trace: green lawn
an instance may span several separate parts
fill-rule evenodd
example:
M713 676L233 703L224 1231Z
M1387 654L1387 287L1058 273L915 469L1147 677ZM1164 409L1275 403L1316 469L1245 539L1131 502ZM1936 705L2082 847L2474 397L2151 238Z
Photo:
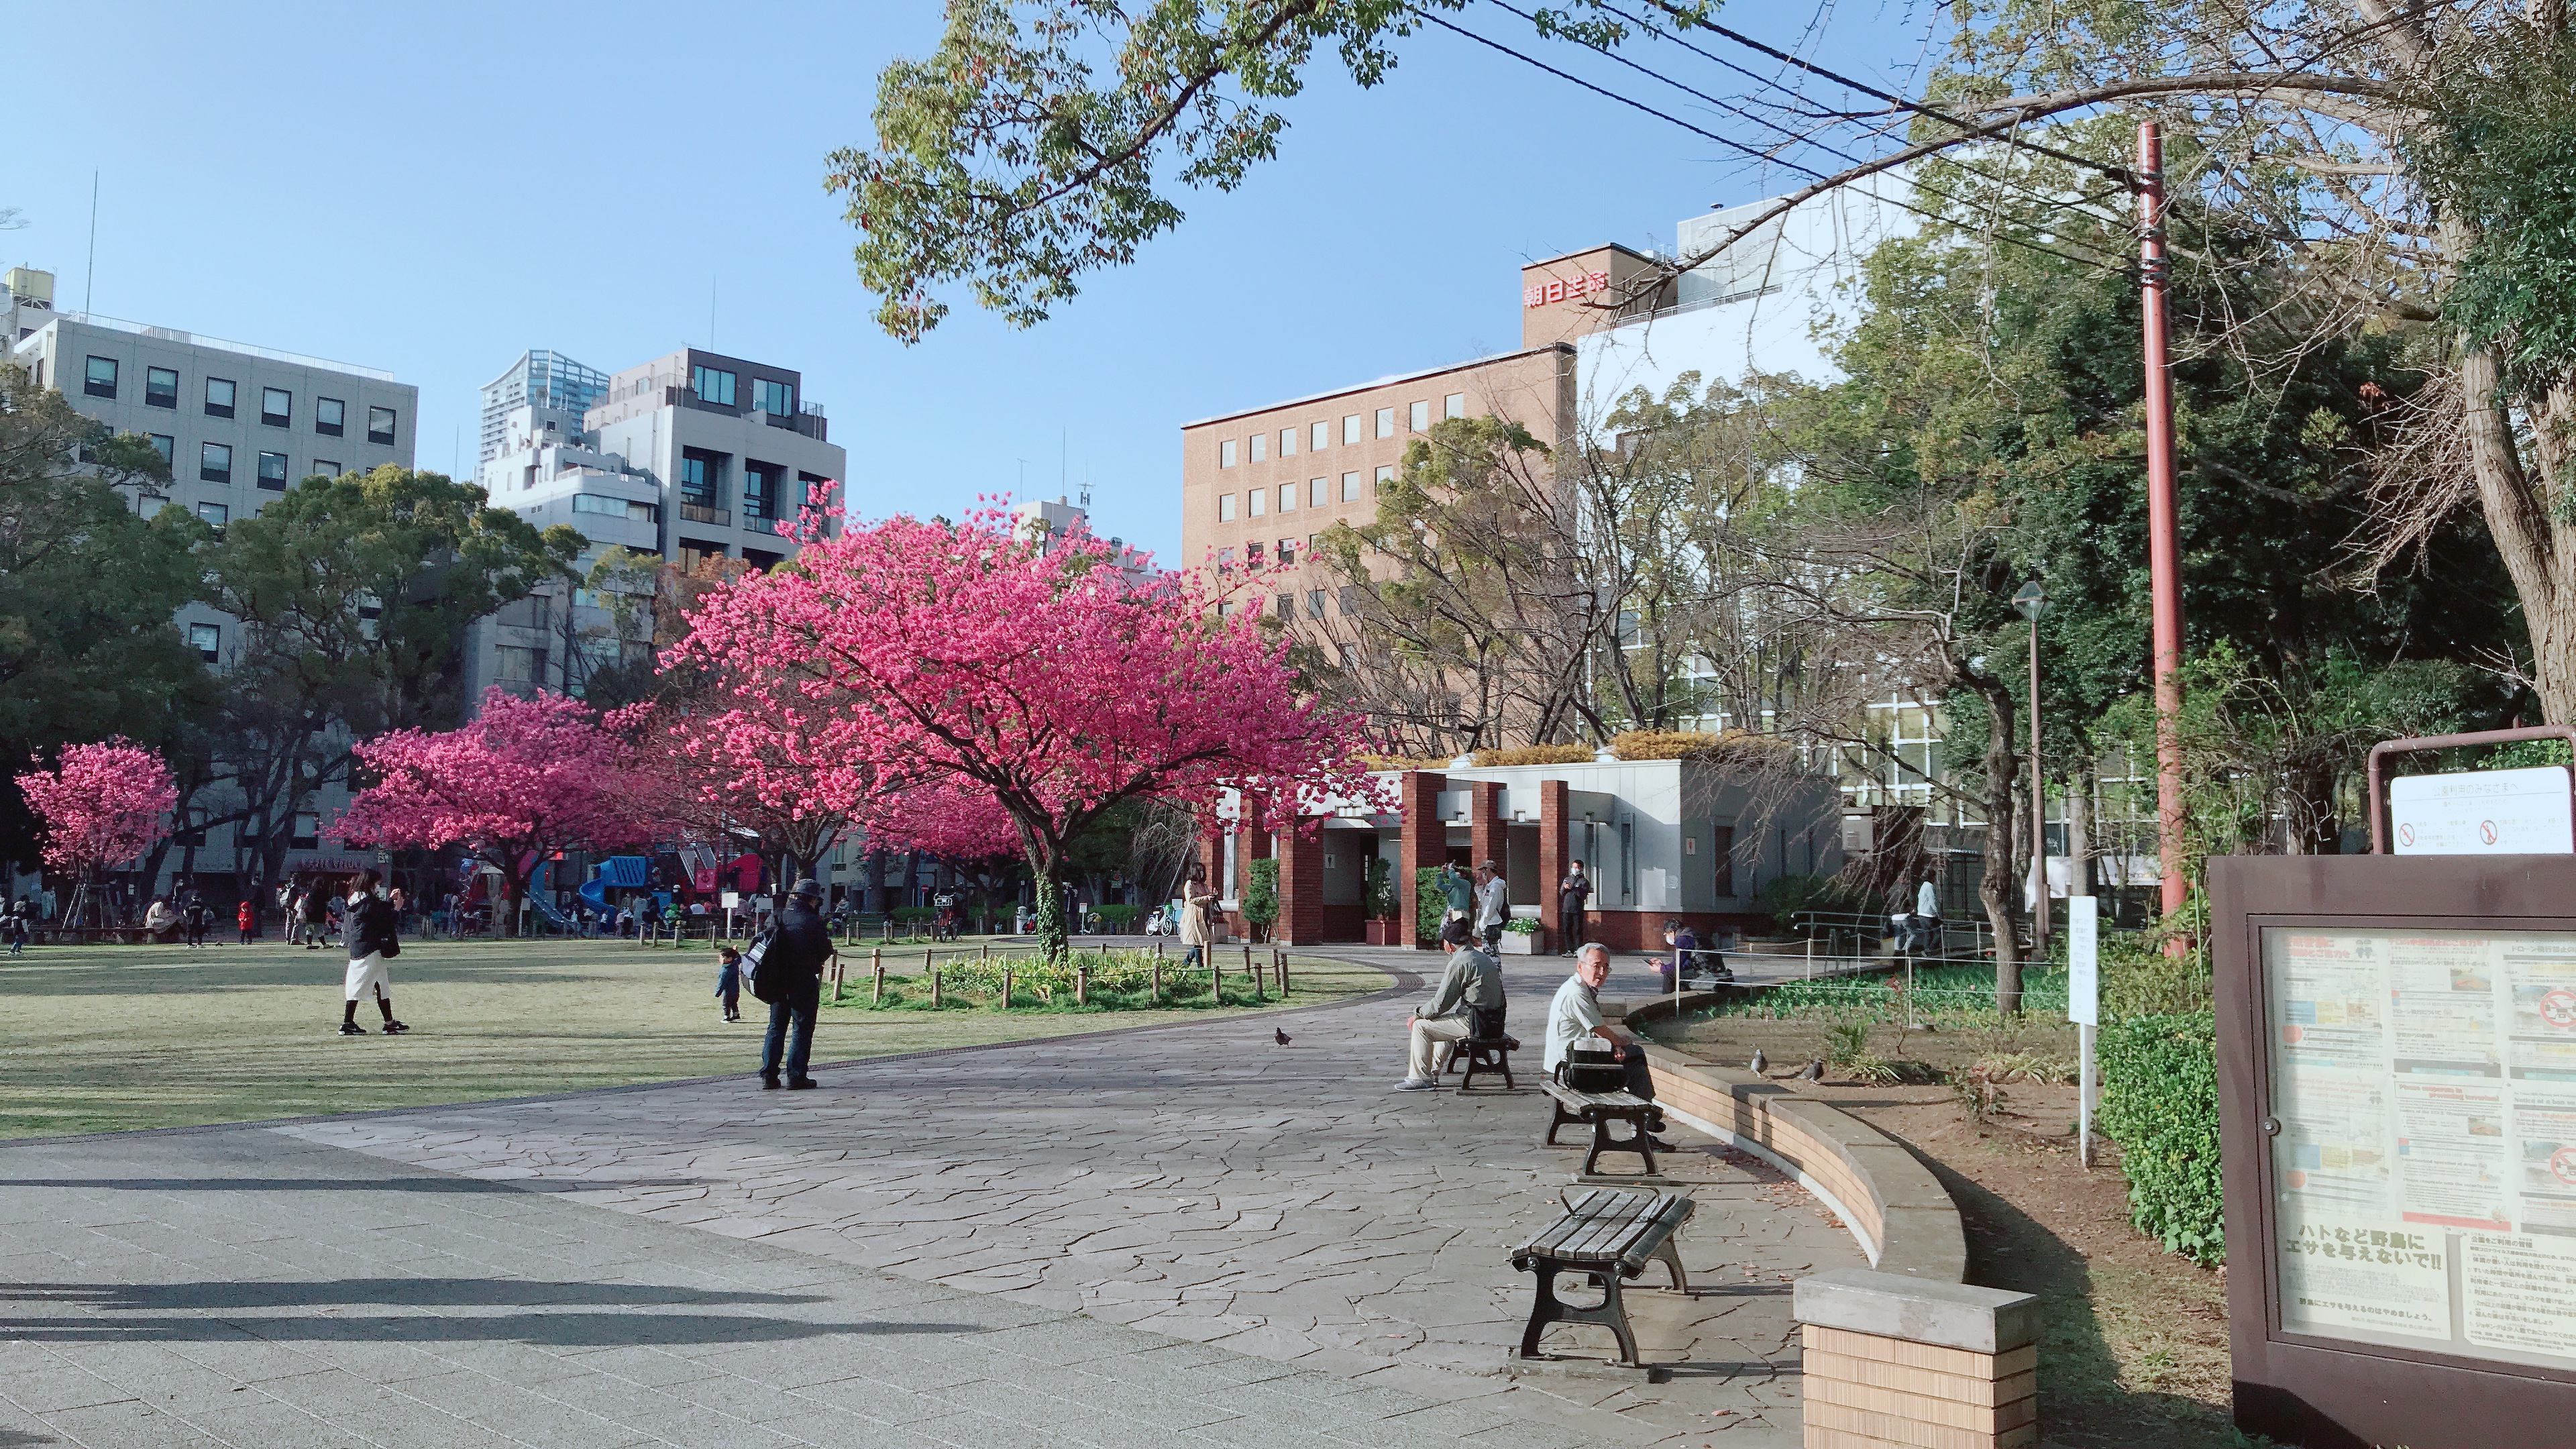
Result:
M713 999L714 957L703 943L649 950L607 941L410 942L394 965L396 1013L415 1029L402 1038L337 1036L344 954L276 945L185 947L39 947L0 962L0 1138L209 1123L474 1100L756 1070L763 1008L745 997L743 1023L724 1024ZM818 1061L1236 1014L1248 1007L1108 1011L866 1010L865 952L855 955L846 1007L821 1013L814 1054ZM1293 1005L1322 1004L1383 988L1389 978L1363 967L1299 957L1292 964ZM359 1014L371 1026L379 1019L371 1002Z

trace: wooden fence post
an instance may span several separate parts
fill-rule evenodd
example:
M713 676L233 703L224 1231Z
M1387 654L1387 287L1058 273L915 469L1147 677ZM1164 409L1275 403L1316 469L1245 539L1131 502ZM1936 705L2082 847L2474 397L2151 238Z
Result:
M885 970L882 958L882 947L872 952L872 964L873 986L872 1004L881 1004L884 996Z
M1151 966L1149 1006L1159 1007L1163 993L1162 980L1162 966L1158 943L1158 952Z
M934 967L928 970L931 986L931 1003L934 1010L939 1009L943 1004L943 992L940 974Z
M1088 972L1087 967L1077 965L1075 972L1075 996L1077 1005L1087 1005L1087 982Z
M999 1009L1010 1010L1014 976L1012 970L1006 966L1002 973Z

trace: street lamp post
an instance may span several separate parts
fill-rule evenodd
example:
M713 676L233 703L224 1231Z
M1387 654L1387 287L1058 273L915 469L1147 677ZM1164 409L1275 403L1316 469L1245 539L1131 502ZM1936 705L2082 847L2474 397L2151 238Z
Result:
M2012 598L2013 605L2029 621L2030 755L2032 812L2031 829L2031 852L2033 892L2033 955L2042 954L2050 928L2050 901L2045 869L2046 849L2042 763L2038 621L2047 603L2042 585L2035 579L2026 582Z

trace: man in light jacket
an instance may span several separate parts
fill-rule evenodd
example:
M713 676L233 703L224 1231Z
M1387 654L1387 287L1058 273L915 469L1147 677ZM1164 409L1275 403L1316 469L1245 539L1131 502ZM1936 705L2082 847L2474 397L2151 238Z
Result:
M1481 1039L1499 1038L1504 1027L1504 993L1498 960L1474 948L1472 927L1463 919L1445 923L1441 940L1454 951L1438 987L1428 1004L1416 1007L1411 1018L1408 1074L1395 1088L1406 1092L1435 1088L1458 1041L1472 1036Z
M1508 885L1495 861L1487 860L1476 867L1479 880L1476 925L1483 938L1488 954L1496 951L1506 923L1510 917Z

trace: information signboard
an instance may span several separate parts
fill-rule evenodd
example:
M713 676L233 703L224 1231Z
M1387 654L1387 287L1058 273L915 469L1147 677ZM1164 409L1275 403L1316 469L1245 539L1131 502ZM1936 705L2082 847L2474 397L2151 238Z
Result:
M2211 859L2210 867L2232 1345L2239 1427L2305 1445L2441 1444L2462 1449L2513 1449L2559 1436L2576 1420L2576 856L2527 854Z
M2576 850L2576 795L2571 795L2570 770L2564 765L2398 777L2388 783L2391 842L2395 854L2500 854L2567 853Z

